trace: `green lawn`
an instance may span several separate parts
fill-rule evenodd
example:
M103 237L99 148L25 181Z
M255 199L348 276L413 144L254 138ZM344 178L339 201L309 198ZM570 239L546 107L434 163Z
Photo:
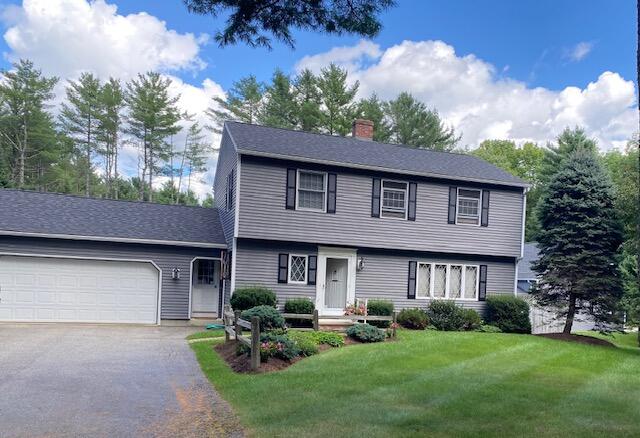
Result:
M212 349L213 341L191 344L204 371L223 397L233 405L245 426L257 436L372 437L397 436L603 436L638 436L640 431L640 354L634 351L576 344L522 335L423 331L415 332L400 331L398 342L352 346L333 350L304 360L281 372L257 375L240 375L233 373Z
M224 331L222 330L207 330L200 332L194 333L188 336L187 337L186 339L190 341L192 340L196 340L214 338L218 338L224 336Z
M609 335L605 334L595 331L582 331L577 334L583 335L590 336L606 340L612 343L620 348L640 351L640 349L638 346L638 333L613 333Z

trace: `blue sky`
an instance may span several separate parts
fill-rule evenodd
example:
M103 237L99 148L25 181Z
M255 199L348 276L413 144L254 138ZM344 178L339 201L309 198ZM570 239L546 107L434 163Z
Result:
M179 107L196 115L198 122L208 123L204 113L214 97L223 97L234 81L250 73L267 82L276 67L292 75L304 67L318 71L332 61L349 70L349 79L360 83L359 98L375 93L387 100L406 90L431 108L437 109L444 122L462 136L460 146L473 149L486 139L510 139L519 144L530 140L542 144L553 141L566 127L581 126L597 141L601 149L624 148L633 134L639 130L635 79L636 9L634 0L449 0L397 0L398 5L381 16L384 27L380 35L370 41L354 35L332 36L296 31L296 50L275 41L273 50L240 45L221 48L209 37L224 25L223 20L189 14L181 0L145 1L119 0L31 0L0 2L2 13L0 19L2 66L9 69L12 60L31 58L44 73L62 78L56 89L55 105L64 99L65 79L75 79L84 71L90 71L105 79L112 75L127 81L144 71L158 70L172 80L171 93L180 96ZM138 152L134 146L124 147L122 167L130 176L136 173ZM212 154L209 171L202 176L199 194L209 192L217 158ZM212 145L220 140L211 134Z
M443 1L398 0L397 6L381 16L384 26L382 33L372 40L385 48L405 40L440 40L453 45L459 55L474 54L501 69L507 67L506 75L525 82L533 87L540 86L556 90L571 85L583 87L605 70L617 71L626 79L633 79L635 74L635 22L636 6L634 0L539 0L533 1L517 0L465 0ZM247 48L243 46L220 48L213 42L204 48L201 57L209 66L195 77L215 76L218 82L226 88L237 78L252 73L266 81L277 66L289 72L301 56L326 51L335 46L356 44L360 38L353 36L334 37L304 32L296 32L297 45L295 51L282 44L275 44L273 50ZM223 24L223 20L189 14L180 1L116 1L120 13L126 14L145 11L167 22L170 27L180 32L211 33ZM570 62L566 56L580 42L592 43L592 49L581 62Z

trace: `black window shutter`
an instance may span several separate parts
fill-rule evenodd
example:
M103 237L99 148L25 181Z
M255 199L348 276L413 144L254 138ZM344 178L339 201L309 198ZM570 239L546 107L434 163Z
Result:
M407 296L408 299L415 299L416 295L416 279L417 261L409 261L408 281Z
M278 261L278 283L288 283L288 263L289 255L285 253L280 253Z
M416 206L417 188L417 184L412 182L413 183L409 183L409 190L408 213L408 220L415 221L416 215Z
M307 277L308 281L308 285L314 285L316 284L317 262L317 256L311 254L308 258L308 273Z
M328 181L327 188L328 186L327 201L327 213L336 213L336 205L337 183L337 175L334 173L328 173Z
M480 265L479 280L479 301L485 301L486 299L486 294L487 272L487 265Z
M481 226L486 227L488 226L489 213L490 191L488 190L483 190L482 193L482 198L481 221Z
M457 195L457 187L449 187L449 193L448 216L448 224L455 224L456 220Z
M372 183L372 204L371 217L380 217L380 202L381 182L381 178L373 178Z
M296 185L297 169L287 169L286 190L286 209L295 209L296 203Z

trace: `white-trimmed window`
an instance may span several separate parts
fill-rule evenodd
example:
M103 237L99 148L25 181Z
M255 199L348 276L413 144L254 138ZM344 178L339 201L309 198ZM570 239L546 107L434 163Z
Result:
M307 284L307 268L308 256L304 255L289 254L289 265L288 282L295 284Z
M297 205L297 209L304 210L326 211L327 174L324 172L319 172L302 170L298 170L297 181L297 194L296 199Z
M197 274L196 285L210 285L215 284L216 280L215 271L215 261L207 259L197 259Z
M426 299L433 298L437 299L468 300L474 301L478 299L479 281L479 266L473 265L419 262L417 267L418 271L416 290L416 299Z
M459 224L480 225L481 204L482 191L477 189L472 189L458 188L457 197L456 223Z
M406 219L408 199L408 184L405 182L392 181L388 180L383 180L381 190L382 194L381 198L381 209L380 216Z

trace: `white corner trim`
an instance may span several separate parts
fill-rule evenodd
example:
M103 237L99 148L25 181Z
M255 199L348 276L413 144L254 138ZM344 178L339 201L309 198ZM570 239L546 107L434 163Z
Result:
M236 261L238 256L237 251L237 238L233 238L232 248L231 267L230 290L230 298L233 293L235 289L236 277Z
M85 260L106 261L129 262L147 263L152 265L158 272L158 296L156 314L157 312L156 324L161 325L161 314L162 292L163 271L153 260L147 259L136 259L126 258L104 257L80 256L60 255L37 253L22 253L0 252L0 256L34 257L46 258L63 259Z
M526 222L526 211L527 199L526 195L529 189L525 188L522 194L522 212L521 216L522 220L521 229L521 238L520 255L520 259L523 258L524 254L525 228Z
M236 238L239 236L239 225L240 203L241 202L240 195L240 191L241 169L241 160L239 155L237 155L236 172L235 184L234 215L234 230L233 237Z
M182 246L204 248L226 248L226 245L201 242L173 241L163 240L143 239L112 237L92 236L64 234L41 233L12 231L0 230L0 236L29 237L49 238L53 239L74 240L80 240L104 242L146 244L172 246Z

